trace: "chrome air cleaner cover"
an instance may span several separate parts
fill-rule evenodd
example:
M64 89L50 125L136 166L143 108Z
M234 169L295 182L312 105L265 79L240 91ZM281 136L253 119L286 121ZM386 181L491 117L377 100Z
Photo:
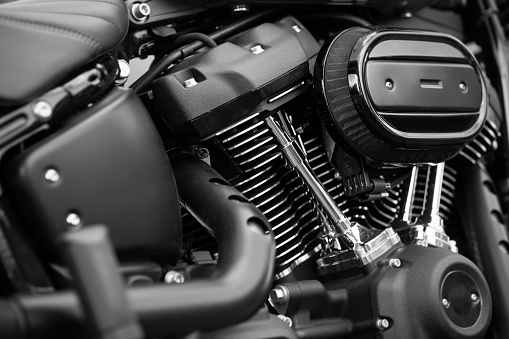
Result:
M331 39L322 47L315 65L314 79L315 93L321 118L333 140L352 156L360 157L370 162L386 164L406 164L442 162L452 157L481 131L487 112L487 94L481 70L474 57L462 42L449 35L441 33L381 28L353 28L342 32Z

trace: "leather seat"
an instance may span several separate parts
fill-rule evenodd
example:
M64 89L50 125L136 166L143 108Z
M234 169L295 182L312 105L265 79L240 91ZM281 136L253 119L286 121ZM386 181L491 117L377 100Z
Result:
M0 105L11 106L23 104L45 91L57 85L72 73L103 53L108 52L122 41L128 29L128 14L123 0L21 0L0 5Z

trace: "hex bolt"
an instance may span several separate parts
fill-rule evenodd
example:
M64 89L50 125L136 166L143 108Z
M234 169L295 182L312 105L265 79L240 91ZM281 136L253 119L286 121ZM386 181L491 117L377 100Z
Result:
M401 260L397 258L391 258L389 261L389 267L394 268L400 268L401 266Z
M168 271L165 275L164 279L165 283L170 284L181 284L185 282L185 278L183 274L177 271Z
M395 86L394 87L394 83L392 79L387 79L385 83L386 88L389 90L393 90Z
M377 328L383 331L384 330L388 329L390 327L390 323L388 319L382 318L381 318L377 320L376 324Z
M134 19L139 22L146 21L150 15L151 11L149 5L145 3L133 3L131 7L131 13Z
M467 86L464 82L460 82L459 87L459 88L462 93L466 93L468 92L468 88Z
M60 179L60 175L56 169L52 168L50 168L45 172L44 177L47 182L54 183L58 182Z
M442 303L445 308L449 308L450 304L448 300L449 299L443 298L442 301Z
M40 119L47 119L51 117L53 113L51 105L45 101L41 100L34 104L32 110L34 114L35 115Z
M66 218L66 222L67 224L70 228L74 229L78 228L79 225L80 227L81 221L80 217L78 214L74 213L70 213Z
M285 304L289 299L289 291L285 286L281 285L277 285L274 289L271 290L269 296L271 301L276 304Z
M472 302L477 302L479 300L479 296L475 293L471 293L470 297Z
M201 148L197 147L194 152L199 159L203 159L208 158L210 154L207 148Z
M292 327L293 323L291 319L291 318L288 317L283 315L277 315L277 319L278 318L280 319L290 327Z

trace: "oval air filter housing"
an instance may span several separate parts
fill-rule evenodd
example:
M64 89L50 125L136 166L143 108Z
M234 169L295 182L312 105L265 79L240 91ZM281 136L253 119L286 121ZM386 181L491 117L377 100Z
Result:
M350 154L360 156L368 161L387 164L435 163L445 161L458 153L463 146L474 138L482 128L487 113L487 98L485 85L481 71L473 55L460 41L449 35L433 32L387 29L352 28L335 36L324 45L319 53L314 72L315 93L322 120L333 139Z

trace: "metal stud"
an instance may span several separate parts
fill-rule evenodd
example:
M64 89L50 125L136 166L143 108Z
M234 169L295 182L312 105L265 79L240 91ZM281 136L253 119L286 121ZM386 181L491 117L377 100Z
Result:
M53 113L51 105L45 101L39 101L33 105L33 112L38 118L43 119L47 119L51 117Z
M183 274L177 271L170 271L165 274L164 281L168 284L181 284L185 282L185 278Z
M71 228L76 228L81 225L81 220L79 215L75 213L71 213L66 217L66 221L67 225Z
M44 177L47 182L54 183L58 182L60 179L60 175L56 169L50 168L45 172Z

